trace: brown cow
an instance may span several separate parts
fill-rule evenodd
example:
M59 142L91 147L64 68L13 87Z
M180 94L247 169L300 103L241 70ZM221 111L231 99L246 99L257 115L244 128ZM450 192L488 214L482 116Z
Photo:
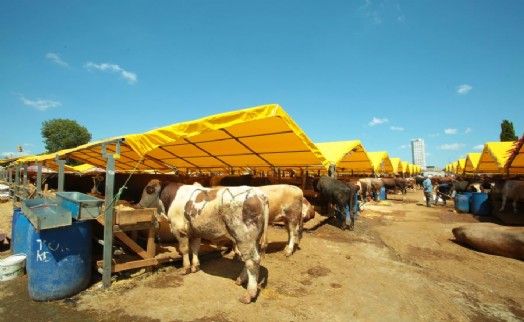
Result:
M386 190L391 190L396 191L397 189L401 191L403 197L405 196L407 192L406 187L406 180L403 178L381 178L382 181Z
M263 254L266 243L266 234L269 216L269 206L267 197L259 188L246 186L214 188L205 188L199 185L181 185L177 190L173 201L168 210L168 216L172 231L178 240L180 252L182 253L184 273L197 272L200 268L198 252L202 238L212 241L228 238L234 242L245 263L245 267L235 282L240 285L247 281L247 292L239 299L243 303L250 303L257 294L257 287L260 262L259 243L263 241L263 247L261 251ZM191 243L192 260L190 262L189 249Z
M490 254L498 255L517 259L524 260L524 227L513 227L501 226L490 223L475 223L459 227L453 228L452 232L458 242L469 246L477 250Z
M304 198L302 190L296 186L284 184L279 184L275 185L268 185L259 187L267 197L269 202L269 223L284 222L286 228L288 233L288 243L284 251L286 256L292 255L295 247L295 242L298 248L302 236L303 226L304 220L309 220L312 211L314 217L314 210L310 203Z

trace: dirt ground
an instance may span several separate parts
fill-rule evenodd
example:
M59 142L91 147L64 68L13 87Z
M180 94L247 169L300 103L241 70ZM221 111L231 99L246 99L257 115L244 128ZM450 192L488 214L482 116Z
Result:
M29 316L38 316L46 321L351 321L524 321L524 261L477 252L454 242L451 229L466 223L478 222L479 218L472 215L455 213L452 201L446 206L424 207L422 191L408 192L407 201L401 201L399 196L392 196L388 202L370 203L361 211L354 231L341 231L336 220L330 219L315 229L305 233L300 248L293 256L286 258L281 251L285 247L286 233L282 227L270 227L268 252L262 261L260 292L255 302L246 306L237 300L246 291L233 282L244 264L214 252L203 257L201 271L185 276L181 275L180 262L164 265L152 273L120 274L110 289L101 289L98 273L91 288L70 299L36 304L27 297L26 276L0 283L0 320L12 320ZM11 203L0 206L9 210L0 213L0 230L10 234ZM23 299L16 302L16 313L10 304L17 297ZM495 221L490 217L481 217L482 221Z

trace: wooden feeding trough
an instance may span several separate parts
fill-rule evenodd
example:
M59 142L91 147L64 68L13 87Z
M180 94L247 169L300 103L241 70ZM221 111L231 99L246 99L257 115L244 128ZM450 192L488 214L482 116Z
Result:
M143 209L124 209L126 210L115 209L113 217L113 235L128 248L135 253L134 260L132 256L112 257L111 273L118 272L126 270L144 267L151 267L160 263L155 257L156 253L155 234L155 224L156 220L155 215L156 208L147 208ZM137 243L138 231L146 231L147 240L145 249ZM104 216L102 215L97 217L97 221L104 226ZM96 262L99 270L103 267L103 261L101 260Z
M112 255L111 273L114 273L132 269L145 268L149 270L154 266L164 263L182 259L176 242L163 243L160 246L160 241L156 239L160 228L156 216L156 208L146 208L134 209L126 207L121 209L115 206L113 217L113 237L118 239L129 251L121 255ZM207 243L200 246L200 254L203 254L218 250L215 246ZM103 226L104 224L104 215L100 215L95 219ZM99 271L103 269L103 260L98 260L96 264ZM143 242L141 243L145 238L145 247Z

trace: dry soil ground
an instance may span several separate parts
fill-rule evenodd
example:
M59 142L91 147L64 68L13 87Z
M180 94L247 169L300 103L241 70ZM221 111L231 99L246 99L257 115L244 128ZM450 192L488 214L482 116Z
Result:
M262 263L260 292L255 302L248 306L237 301L244 291L243 287L235 286L234 279L242 267L242 263L216 253L204 256L201 271L187 276L180 275L180 263L165 265L153 272L134 276L120 275L109 289L100 289L98 280L87 290L70 299L38 304L30 300L27 294L27 280L25 276L0 284L0 321L280 321L524 321L524 261L481 253L455 243L451 228L480 220L469 214L459 214L453 211L453 203L433 208L424 207L422 191L408 193L408 201L401 201L398 196L388 205L372 204L361 212L354 231L341 231L336 221L331 219L314 230L305 233L299 250L288 259L281 253L286 239L285 229L271 226L269 233L270 247ZM9 231L11 204L1 204L4 209L0 218L0 231Z

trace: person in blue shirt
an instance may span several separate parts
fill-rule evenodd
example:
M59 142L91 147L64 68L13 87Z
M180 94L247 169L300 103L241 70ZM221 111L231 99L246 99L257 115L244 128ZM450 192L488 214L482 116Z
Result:
M428 207L432 207L431 204L433 187L430 176L428 174L428 177L427 175L422 183L422 186L423 188L426 201L426 206Z

